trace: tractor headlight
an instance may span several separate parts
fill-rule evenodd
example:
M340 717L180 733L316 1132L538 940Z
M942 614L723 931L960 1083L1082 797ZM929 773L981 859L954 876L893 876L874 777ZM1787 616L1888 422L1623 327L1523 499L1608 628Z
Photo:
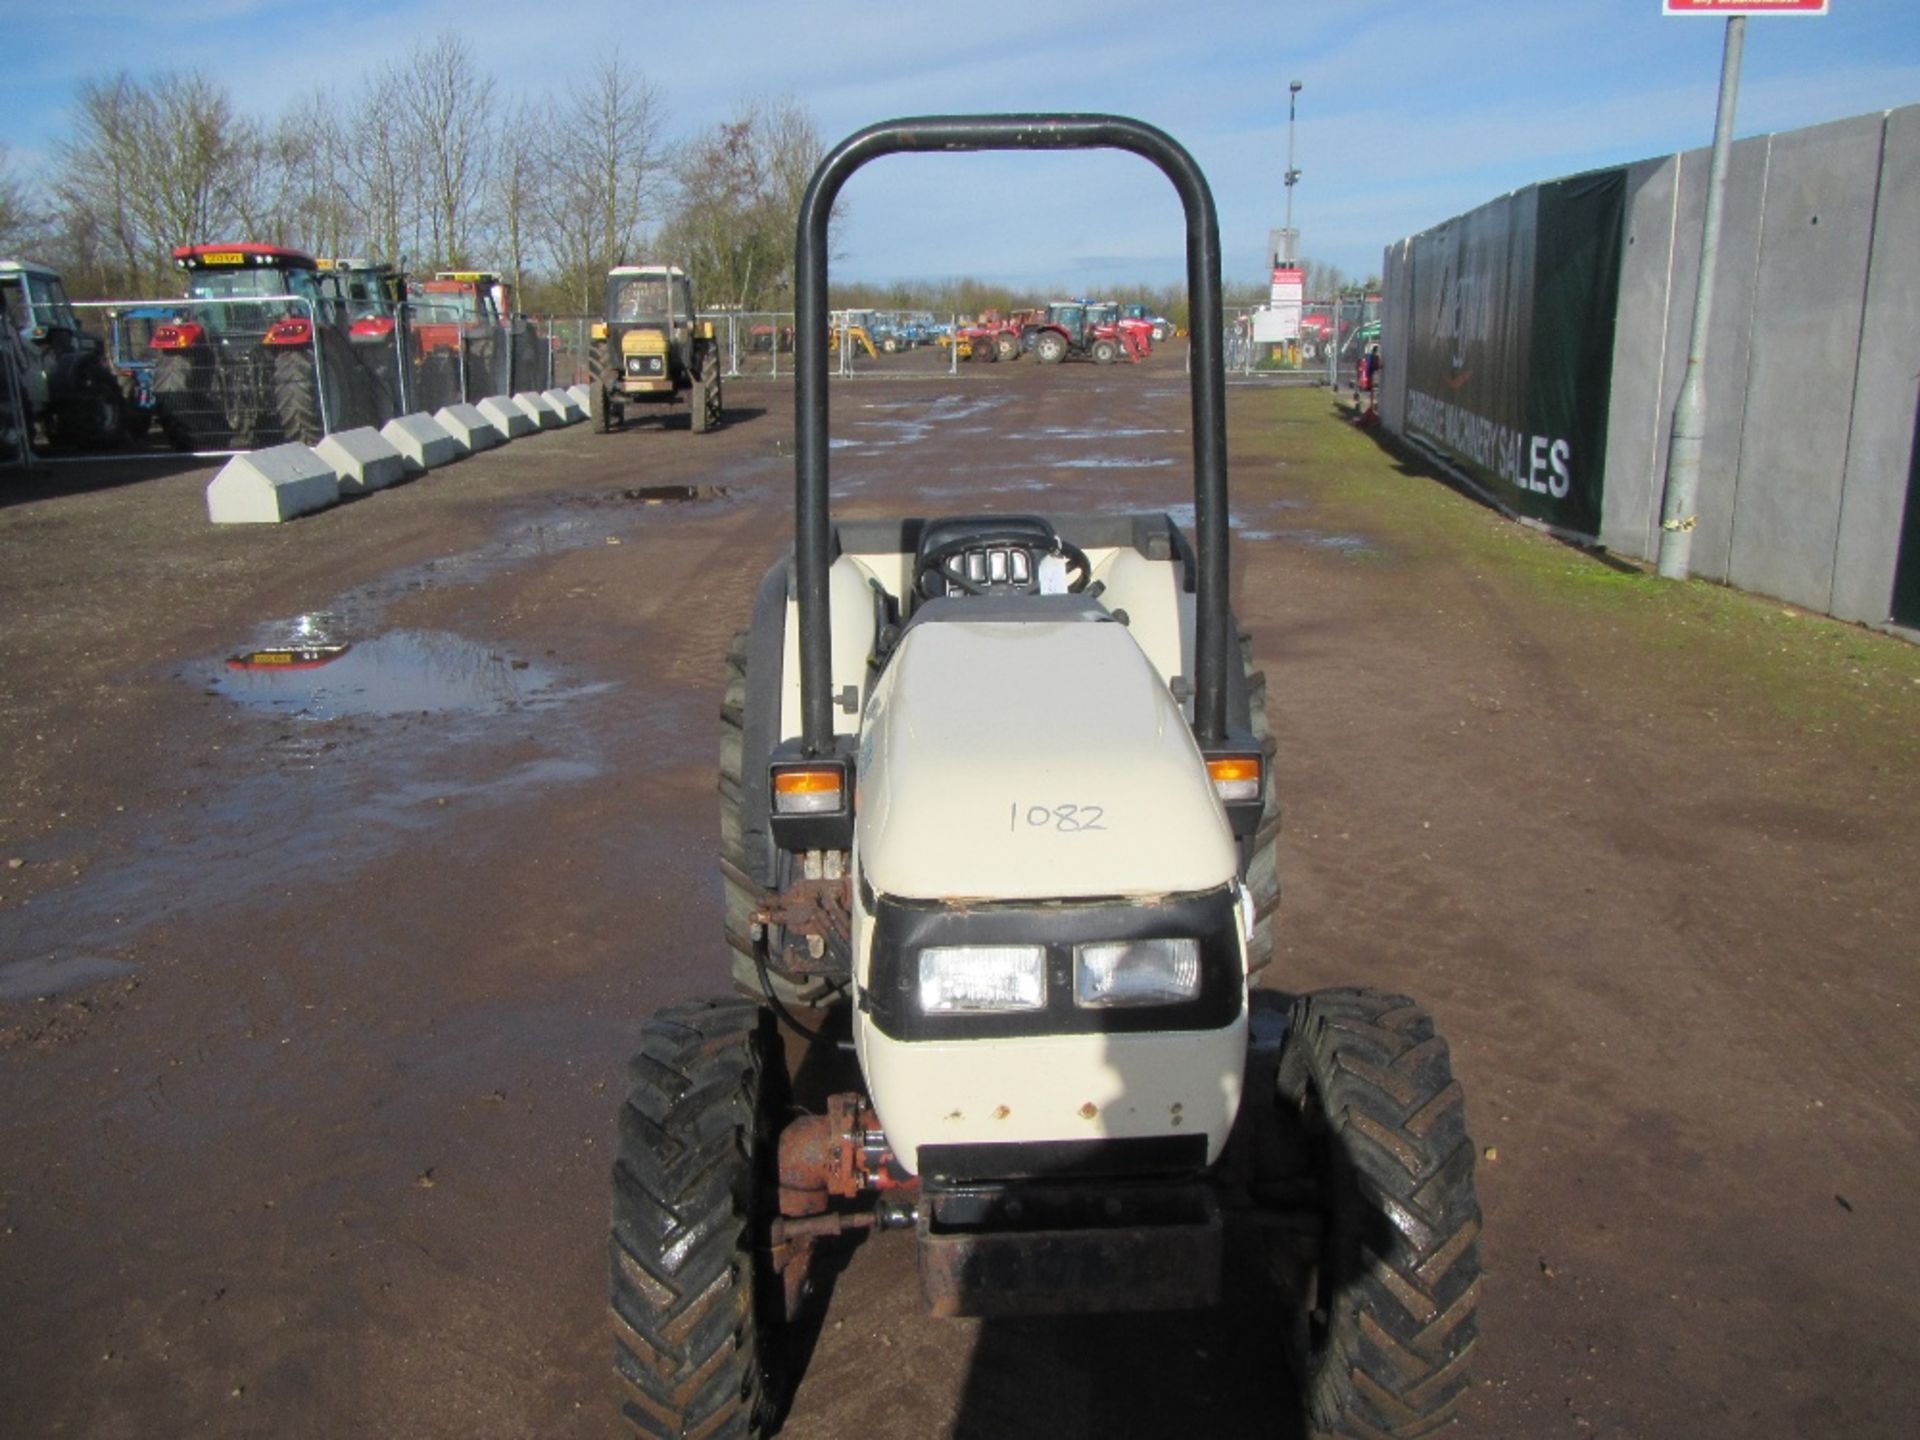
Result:
M1200 991L1200 948L1198 940L1184 937L1091 943L1074 947L1075 1000L1079 1006L1103 1008L1176 1003L1194 999Z
M926 948L919 953L919 1003L923 1013L938 1014L1040 1010L1046 1003L1045 950L1039 946L946 946Z

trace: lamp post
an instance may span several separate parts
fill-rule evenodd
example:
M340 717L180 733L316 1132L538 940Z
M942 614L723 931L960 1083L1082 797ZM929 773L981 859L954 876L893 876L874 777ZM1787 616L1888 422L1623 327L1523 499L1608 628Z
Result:
M1303 82L1296 80L1289 83L1289 115L1287 167L1284 178L1286 197L1285 227L1283 231L1285 254L1279 258L1291 265L1296 259L1297 237L1293 227L1293 190L1302 173L1295 167L1295 126L1298 94L1303 88Z

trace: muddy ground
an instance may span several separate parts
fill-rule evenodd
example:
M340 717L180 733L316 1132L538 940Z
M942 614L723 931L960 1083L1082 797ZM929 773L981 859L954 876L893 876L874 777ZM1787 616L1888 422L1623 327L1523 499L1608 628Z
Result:
M550 433L291 526L215 530L204 521L205 469L147 460L0 477L0 1324L0 1431L9 1437L598 1436L614 1431L603 1307L606 1176L621 1066L651 1008L726 986L715 870L714 723L724 647L790 529L791 389L736 385L725 432ZM1487 1294L1464 1433L1491 1436L1907 1436L1920 1395L1916 1262L1920 664L1910 646L1702 586L1678 590L1502 522L1349 429L1324 391L1232 390L1236 607L1273 679L1287 889L1277 987L1366 982L1419 995L1451 1039L1481 1160ZM970 1324L922 1316L909 1240L887 1236L855 1250L835 1284L785 1432L793 1437L1296 1435L1273 1333L1257 1313ZM1190 503L1183 378L1177 349L1138 369L974 367L954 379L856 380L834 388L837 487L848 513L1105 506ZM354 671L260 679L222 663L311 614L356 643ZM725 487L694 503L647 504L623 492L664 483Z

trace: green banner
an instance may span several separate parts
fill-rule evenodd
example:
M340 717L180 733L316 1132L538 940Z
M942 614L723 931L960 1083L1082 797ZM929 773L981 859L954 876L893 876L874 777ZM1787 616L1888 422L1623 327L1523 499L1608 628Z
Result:
M1577 535L1596 537L1600 529L1607 419L1626 198L1626 171L1617 168L1526 188L1416 237L1410 247L1413 333L1409 336L1406 432L1437 450L1510 509Z

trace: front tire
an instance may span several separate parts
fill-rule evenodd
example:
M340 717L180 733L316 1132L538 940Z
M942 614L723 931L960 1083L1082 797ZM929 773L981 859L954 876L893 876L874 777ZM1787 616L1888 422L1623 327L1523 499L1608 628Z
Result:
M670 1006L650 1021L629 1071L612 1182L610 1305L624 1434L667 1439L690 1435L741 1437L768 1434L779 1415L780 1382L774 1360L778 1337L779 1285L756 1255L766 1244L778 1183L773 1100L778 1091L780 1051L770 1012L746 1000L726 999Z
M1317 1257L1295 1281L1298 1310L1287 1338L1313 1435L1424 1437L1450 1421L1468 1385L1468 1368L1477 1333L1479 1211L1473 1181L1474 1155L1465 1125L1463 1094L1451 1071L1449 1052L1425 1011L1403 996L1341 988L1304 996L1294 1003L1275 1085L1278 1119L1310 1166L1323 1222Z
M1096 363L1107 365L1113 364L1118 359L1119 351L1118 346L1111 340L1103 339L1095 342L1092 354Z
M1017 359L1021 353L1020 340L1003 330L994 337L994 346L998 360L1009 361Z

